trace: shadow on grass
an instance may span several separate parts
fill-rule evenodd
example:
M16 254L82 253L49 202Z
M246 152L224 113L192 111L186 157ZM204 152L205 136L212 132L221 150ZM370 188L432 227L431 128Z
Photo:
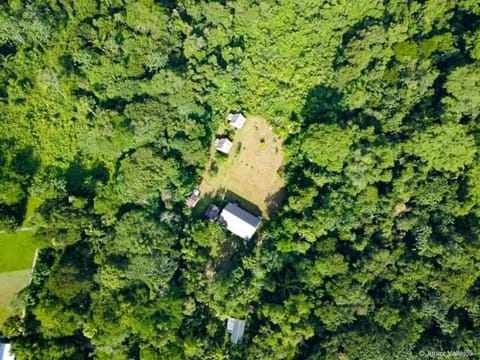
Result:
M230 190L226 190L226 191L223 198L225 203L226 202L234 202L238 203L239 206L245 210L256 216L260 216L263 214L262 213L259 207L255 204L247 200L239 195L235 193Z
M211 192L207 193L202 193L199 201L196 206L192 209L192 216L196 218L200 218L204 217L205 212L210 204L215 203L218 207L220 204L219 198L218 196L218 192L216 193Z
M282 188L272 194L269 194L265 199L267 210L267 214L262 214L260 207L234 192L223 188L221 188L214 192L202 193L199 201L196 206L192 210L192 216L196 218L203 218L207 209L210 204L214 204L221 209L229 202L236 202L242 208L256 216L261 216L267 219L274 217L275 212L282 204L286 196L286 188Z
M224 188L220 188L215 192L203 193L198 203L192 211L192 215L197 218L204 217L205 212L210 204L216 204L221 210L229 202L235 202L243 209L256 216L262 216L262 211L257 205L249 201L243 197L232 191ZM281 189L273 194L268 196L266 200L268 201L268 214L269 216L273 215L273 211L277 208L283 199L285 194L285 189Z
M267 209L267 211L269 219L273 218L276 210L283 202L287 194L286 189L287 188L283 187L276 192L272 194L270 194L264 199Z

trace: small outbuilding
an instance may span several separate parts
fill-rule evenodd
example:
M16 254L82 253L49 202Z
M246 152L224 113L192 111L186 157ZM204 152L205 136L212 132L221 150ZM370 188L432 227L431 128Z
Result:
M221 152L225 154L227 154L229 153L231 149L233 144L232 143L228 138L219 138L215 140L215 146L216 150Z
M187 206L190 208L194 208L200 199L200 197L201 193L199 189L194 189L192 193L188 199L187 200Z
M213 221L217 220L220 212L220 210L216 205L212 204L210 204L207 209L205 213L205 217L211 221Z
M11 352L11 347L9 343L0 343L0 360L14 360L15 358L13 354Z
M230 113L227 117L227 119L231 126L232 126L238 129L241 129L244 125L246 121L246 118L240 113Z
M226 332L232 335L231 336L230 338L232 343L236 344L240 344L242 343L243 335L244 334L246 321L233 318L228 318L227 323Z
M226 226L229 231L245 240L250 240L255 233L261 221L261 218L253 215L244 210L234 203L231 202L227 204L220 214L220 221Z

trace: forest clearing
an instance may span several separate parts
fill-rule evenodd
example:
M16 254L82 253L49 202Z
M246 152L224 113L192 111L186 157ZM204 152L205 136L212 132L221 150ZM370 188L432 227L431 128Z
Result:
M279 173L283 161L282 142L274 133L266 120L257 116L252 116L247 119L244 127L235 131L233 138L233 149L228 157L218 153L212 148L211 157L201 183L200 188L203 200L199 205L200 210L204 210L212 198L219 197L238 201L247 209L253 212L260 211L262 216L266 218L270 217L276 207L280 202L284 194L283 190L284 182ZM218 172L211 171L212 167L218 166Z
M297 1L11 0L0 4L0 201L0 320L12 314L0 327L0 342L9 342L16 360L168 359L175 360L417 359L430 352L454 352L463 357L479 358L480 228L480 4L479 0L345 1ZM35 249L40 248L30 282L27 276Z
M36 247L33 242L34 229L30 227L30 222L35 210L40 204L41 200L37 198L30 198L27 205L25 219L21 227L15 232L0 232L0 321L0 325L4 322L8 316L12 315L11 304L17 293L27 285L31 267Z
M26 231L18 231L14 233L0 233L0 247L2 255L0 258L0 273L28 269L30 269L36 247L33 243L32 239L34 231L32 230Z
M20 270L8 272L1 272L0 275L0 324L2 324L7 318L13 314L14 310L12 302L14 301L16 294L24 288L28 283L29 278L30 274L30 268L25 270Z
M18 231L14 233L0 233L0 249L1 249L0 264L0 325L8 316L12 314L11 303L14 299L16 294L27 285L34 254L36 248L32 241L33 233L32 229L25 231Z

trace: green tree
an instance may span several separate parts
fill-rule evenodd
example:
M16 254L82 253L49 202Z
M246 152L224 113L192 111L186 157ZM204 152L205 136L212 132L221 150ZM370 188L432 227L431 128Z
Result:
M302 140L301 148L306 158L312 162L320 166L325 167L326 171L339 172L343 167L345 161L350 153L350 147L353 142L353 131L349 129L343 129L337 125L330 125L323 124L319 125L313 125L308 128Z
M411 153L418 156L427 163L427 167L440 171L444 170L454 172L459 170L472 163L476 153L476 146L472 136L468 135L464 126L455 124L446 124L444 125L438 125L427 129L426 131L415 134L407 149Z

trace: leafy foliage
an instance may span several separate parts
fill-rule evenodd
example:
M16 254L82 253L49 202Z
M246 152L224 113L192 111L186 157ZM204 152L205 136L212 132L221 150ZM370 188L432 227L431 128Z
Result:
M380 1L236 1L16 0L0 4L0 226L11 231L26 221L26 202L31 195L44 201L31 219L41 251L29 286L22 295L26 305L25 317L11 317L3 326L18 359L381 359L415 359L421 351L466 350L479 353L480 189L479 131L480 109L480 6L474 0ZM229 109L264 115L284 142L286 156L283 173L288 196L275 215L248 244L231 237L219 223L208 223L185 207L185 200L205 169L212 139ZM242 346L231 345L223 324L228 316L248 319Z

